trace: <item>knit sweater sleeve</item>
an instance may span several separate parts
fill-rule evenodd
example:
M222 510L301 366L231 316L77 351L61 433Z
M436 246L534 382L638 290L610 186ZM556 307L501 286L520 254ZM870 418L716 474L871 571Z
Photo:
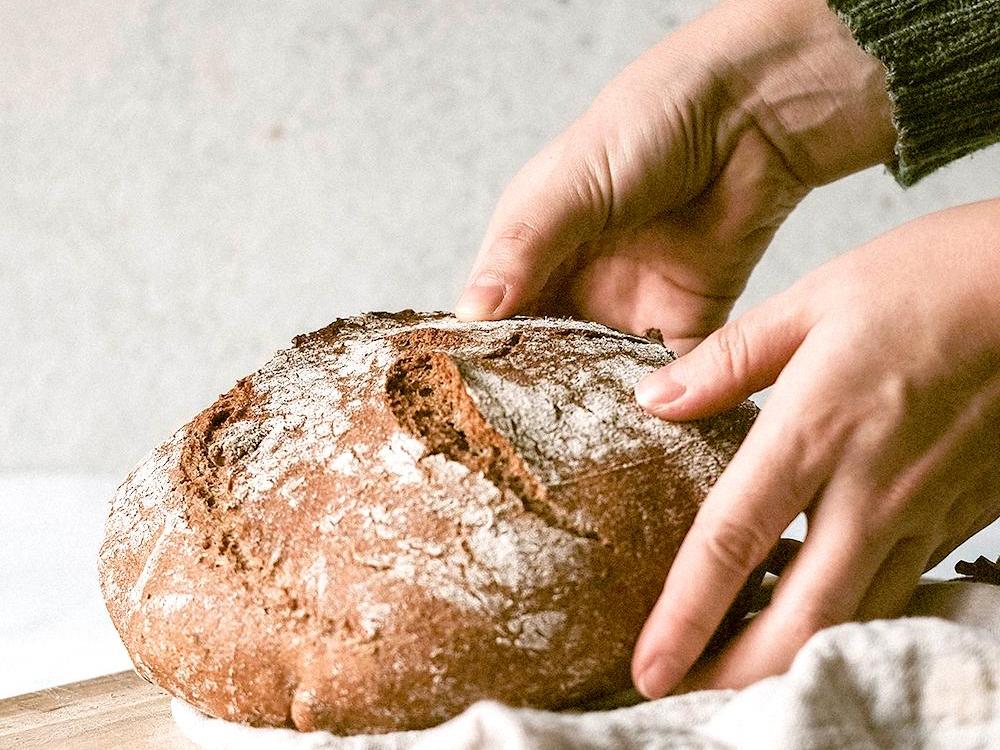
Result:
M900 185L910 186L942 165L1000 140L1000 0L828 0L830 6L850 29L859 45L884 63L897 133L894 162L889 166Z

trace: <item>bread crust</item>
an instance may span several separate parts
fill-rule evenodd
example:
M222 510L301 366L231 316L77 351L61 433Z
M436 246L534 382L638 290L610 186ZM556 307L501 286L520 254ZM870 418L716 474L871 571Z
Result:
M114 494L98 565L107 608L140 674L210 715L247 723L354 734L416 729L438 724L481 697L548 709L573 705L628 687L630 650L698 506L746 434L757 410L750 402L712 419L675 425L649 417L635 404L631 389L640 377L674 358L661 344L589 323L550 318L464 323L444 314L403 313L349 317L302 337L211 405L145 458Z

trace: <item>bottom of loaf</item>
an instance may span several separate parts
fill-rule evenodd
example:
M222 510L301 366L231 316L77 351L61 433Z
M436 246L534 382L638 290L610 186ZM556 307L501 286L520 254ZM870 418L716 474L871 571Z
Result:
M531 715L539 725L560 721L559 717L585 716L616 709L630 710L643 708L635 705L644 701L635 691L630 689L575 710L562 713L523 708L512 708L493 701L481 701L472 705L459 715L441 725L429 729L405 731L374 735L337 736L327 731L302 732L294 729L269 727L254 727L209 716L176 697L171 702L171 712L176 725L183 735L202 750L432 750L446 750L450 748L466 748L518 750L534 747L536 743L525 733L523 723L525 715ZM518 737L519 742L511 745L512 733Z

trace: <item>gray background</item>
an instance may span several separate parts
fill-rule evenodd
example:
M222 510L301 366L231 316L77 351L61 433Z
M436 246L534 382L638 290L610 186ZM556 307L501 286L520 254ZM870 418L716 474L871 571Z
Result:
M217 0L0 2L0 470L24 472L104 472L121 475L148 449L298 333L359 310L450 307L501 187L523 161L573 119L619 68L670 29L712 4L677 0L481 2L221 2ZM994 149L952 166L904 193L880 167L813 194L789 221L754 278L742 307L782 288L811 267L897 223L933 209L996 194L1000 176L1000 150Z

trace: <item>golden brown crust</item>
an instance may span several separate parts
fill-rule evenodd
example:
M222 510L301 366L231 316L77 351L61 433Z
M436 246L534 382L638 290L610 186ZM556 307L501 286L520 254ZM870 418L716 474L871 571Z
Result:
M641 413L630 392L638 377L673 358L663 346L589 323L545 318L464 324L444 315L406 312L348 318L304 337L237 385L146 458L115 494L100 560L101 580L110 613L140 673L211 715L258 725L283 725L353 734L426 727L445 720L479 697L546 708L566 706L626 687L630 650L696 508L744 436L757 410L748 403L718 418L682 425L661 422Z

